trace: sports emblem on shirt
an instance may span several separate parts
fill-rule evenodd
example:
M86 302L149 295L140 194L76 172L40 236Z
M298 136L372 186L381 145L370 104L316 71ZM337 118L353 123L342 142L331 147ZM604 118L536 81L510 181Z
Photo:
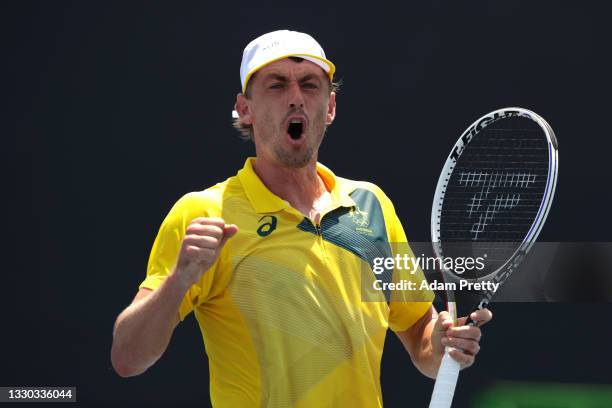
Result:
M269 219L268 222L261 224L257 230L257 234L262 237L265 237L272 233L276 228L277 222L277 218L274 216L264 216L258 220L260 222L266 219Z
M351 208L348 214L351 218L357 227L366 228L369 226L368 213L359 209L358 207L354 207L356 208Z

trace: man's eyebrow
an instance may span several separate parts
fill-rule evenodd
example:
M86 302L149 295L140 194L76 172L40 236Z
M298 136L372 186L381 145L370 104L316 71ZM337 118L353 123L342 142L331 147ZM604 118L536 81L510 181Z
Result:
M320 77L316 75L312 74L308 74L298 80L301 82L305 82L308 81L315 79L320 81Z
M284 82L285 82L288 80L286 76L276 73L271 73L267 75L266 75L265 79L267 80L271 79L274 80L278 80Z
M270 73L265 76L265 80L277 80L283 82L287 82L288 80L287 76L277 73ZM307 74L297 80L301 83L309 81L314 79L315 80L320 80L319 76L318 76L314 74Z

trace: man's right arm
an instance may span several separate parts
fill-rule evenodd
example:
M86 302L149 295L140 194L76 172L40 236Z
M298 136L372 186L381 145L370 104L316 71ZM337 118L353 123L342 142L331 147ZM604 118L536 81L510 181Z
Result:
M156 290L141 288L133 301L117 318L113 333L113 342L111 350L111 362L116 372L123 377L135 376L144 372L158 360L164 352L179 321L179 309L185 295L191 286L195 284L217 259L226 241L237 233L238 228L234 225L225 224L224 220L219 218L196 218L190 223L185 232L174 271L168 276Z
M116 372L122 377L129 377L143 373L159 359L166 349L174 330L180 321L178 311L186 290L178 281L173 273L154 291L144 288L140 289L133 301L118 317L115 324L113 334L113 342L111 350L111 361Z

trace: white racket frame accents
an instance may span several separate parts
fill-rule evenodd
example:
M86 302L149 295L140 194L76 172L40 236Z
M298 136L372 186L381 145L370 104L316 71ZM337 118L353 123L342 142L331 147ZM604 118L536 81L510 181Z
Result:
M540 126L547 138L549 155L549 165L547 182L543 199L533 223L523 241L506 263L493 272L472 281L492 280L500 284L506 280L521 262L536 240L548 215L556 187L558 171L558 147L556 138L552 129L544 119L532 111L517 107L510 107L497 110L487 114L475 121L461 136L455 144L445 163L437 184L433 202L431 220L431 235L434 252L437 257L442 257L440 245L440 223L444 198L447 186L457 161L473 137L481 130L500 119L513 116L521 116L532 120ZM450 357L447 346L437 375L429 408L447 408L451 406L461 365ZM456 323L457 317L456 305L453 294L449 294L446 308ZM483 309L488 303L494 294L490 293L480 303L478 307ZM443 271L445 278L457 281L459 280L451 271Z

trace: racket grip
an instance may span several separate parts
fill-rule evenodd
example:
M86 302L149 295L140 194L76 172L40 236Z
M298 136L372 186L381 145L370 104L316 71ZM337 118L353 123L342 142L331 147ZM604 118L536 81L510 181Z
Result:
M448 352L448 347L446 347L437 375L430 403L429 408L447 408L451 407L460 369L460 364L451 357Z

